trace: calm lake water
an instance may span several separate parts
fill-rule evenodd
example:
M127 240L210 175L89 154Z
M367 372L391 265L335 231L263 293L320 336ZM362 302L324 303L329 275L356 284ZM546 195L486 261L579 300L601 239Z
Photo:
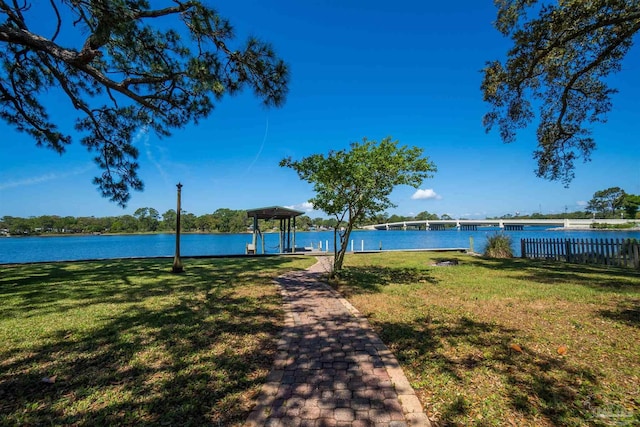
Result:
M175 249L175 234L154 234L152 235L113 235L46 237L0 237L0 263L19 263L28 262L139 257L173 256ZM470 248L470 238L473 238L475 252L483 252L487 239L498 231L494 227L475 231L460 231L456 230L436 231L397 230L387 231L354 231L351 236L354 250L379 250L454 248ZM251 242L252 234L182 234L181 239L181 255L186 257L200 255L222 255L243 254L247 243ZM596 238L619 239L633 238L640 239L640 231L605 231L549 230L533 227L522 231L505 231L512 239L515 254L520 256L520 238L574 238L585 239ZM313 246L316 250L321 243L323 251L329 244L329 250L333 252L333 232L300 232L296 234L296 246ZM265 249L267 253L277 253L279 234L265 234Z

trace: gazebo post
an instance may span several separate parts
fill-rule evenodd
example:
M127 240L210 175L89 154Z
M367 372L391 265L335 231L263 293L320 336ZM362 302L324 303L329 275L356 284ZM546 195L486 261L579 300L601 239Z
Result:
M290 252L291 248L290 246L291 246L290 232L291 220L292 219L288 218L285 220L286 224L286 243L285 250L286 252Z
M280 254L284 253L284 249L285 249L284 245L285 231L285 225L284 223L285 219L280 219L280 237L279 252Z
M257 252L257 242L258 224L258 220L257 216L253 216L253 231L252 242L254 250L254 254L258 253Z
M295 253L296 243L296 218L294 215L293 220L293 248L292 252Z

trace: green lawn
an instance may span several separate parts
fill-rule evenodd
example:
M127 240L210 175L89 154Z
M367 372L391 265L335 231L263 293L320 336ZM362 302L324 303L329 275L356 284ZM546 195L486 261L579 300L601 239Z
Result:
M636 271L515 259L507 260L490 260L472 256L418 253L353 254L346 258L343 279L335 285L370 321L397 357L430 416L446 426L535 426L640 425L640 272ZM454 259L460 262L454 266L434 266L434 262Z
M315 262L315 258L291 257L185 260L185 274L170 274L171 260L133 260L0 266L0 425L241 425L270 369L276 345L273 340L283 323L281 300L271 279L288 270L306 268ZM491 260L459 254L386 253L348 255L343 280L335 285L366 316L398 358L430 416L441 425L477 426L634 425L640 423L640 273L636 271L519 260ZM432 266L435 261L457 259L460 265L445 267Z
M313 258L296 257L184 260L185 274L170 274L172 260L133 260L0 266L0 425L241 425L272 364L275 347L273 339L282 326L281 299L271 279L287 270L305 268L316 262Z

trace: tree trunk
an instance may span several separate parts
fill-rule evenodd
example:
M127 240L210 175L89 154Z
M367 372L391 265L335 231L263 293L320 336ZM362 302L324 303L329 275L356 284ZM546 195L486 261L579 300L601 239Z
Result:
M332 278L338 275L338 274L342 269L343 265L344 257L348 248L348 241L354 225L352 221L349 221L346 228L345 233L340 235L340 247L339 251L334 243L334 261L333 270L331 273ZM337 228L334 232L334 240L335 242L336 233L338 233Z
M334 251L333 266L330 273L330 278L335 278L338 269L337 265L338 261L338 255L337 234L338 232L337 225L334 229ZM340 261L340 269L342 263Z

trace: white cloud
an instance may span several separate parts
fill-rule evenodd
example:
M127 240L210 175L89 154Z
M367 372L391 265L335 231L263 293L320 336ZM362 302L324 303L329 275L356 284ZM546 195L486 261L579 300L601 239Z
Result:
M314 207L312 203L308 202L304 202L299 204L288 206L284 206L287 208L296 210L300 210L306 212L310 212L314 210Z
M153 152L153 148L149 140L149 131L147 126L143 126L137 133L133 138L133 144L142 144L144 147L146 155L148 159L155 167L162 177L166 184L170 183L169 182L169 178L163 166L156 158Z
M67 177L79 175L83 174L92 169L93 169L93 166L87 165L87 166L78 168L66 173L50 173L38 176L29 177L21 180L16 181L0 182L0 190L39 184L45 182L52 181Z
M411 197L412 200L417 200L434 199L438 200L442 199L442 196L438 195L433 189L418 189Z
M53 173L42 175L28 178L18 181L12 181L0 183L0 190L17 187L32 185L40 183L57 179L59 176Z
M587 206L588 204L588 202L584 201L578 201L575 203L579 206Z

